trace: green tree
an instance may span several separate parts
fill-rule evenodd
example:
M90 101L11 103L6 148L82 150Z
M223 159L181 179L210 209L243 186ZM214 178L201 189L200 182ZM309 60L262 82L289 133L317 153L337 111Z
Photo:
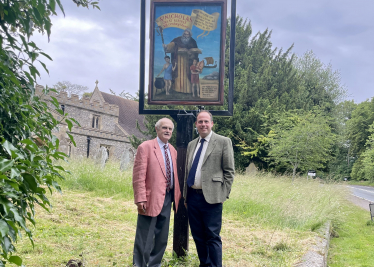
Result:
M353 111L351 117L347 122L347 141L350 146L350 154L353 158L355 160L352 168L351 177L356 180L366 179L370 180L369 175L370 171L367 169L371 166L366 166L366 164L370 164L370 154L372 150L372 130L371 126L374 122L374 98L372 98L370 102L369 100L359 103Z
M352 154L351 149L351 143L348 137L348 123L352 117L352 113L358 105L352 100L347 100L338 104L336 110L334 117L335 117L337 122L335 130L336 134L336 141L332 148L332 160L328 163L328 168L330 176L336 179L342 179L350 176L355 158Z
M352 113L351 118L347 123L347 131L348 139L351 144L351 149L353 156L358 157L365 149L365 145L370 135L370 126L374 121L374 97L370 102L369 100L359 103Z
M40 58L52 59L41 51L29 38L35 30L46 34L49 40L51 32L51 16L56 15L56 4L62 12L64 12L60 0L27 0L21 1L9 0L5 1L0 0L0 141L0 226L1 242L0 267L11 262L21 267L22 259L15 254L15 243L23 230L33 244L32 233L28 227L29 223L35 225L35 205L39 205L48 210L50 203L47 197L47 192L52 193L52 188L60 190L57 180L62 177L60 173L65 170L56 164L57 160L65 159L66 155L58 151L59 141L51 132L59 123L49 111L46 103L42 101L41 97L35 94L36 77L40 75L36 65L37 62L48 72L46 66ZM60 109L57 100L52 97L52 102L71 130L74 120L66 117ZM79 5L97 7L97 2L82 0Z
M297 170L304 171L311 169L322 169L330 156L330 149L334 141L334 137L329 126L326 118L317 112L309 112L304 115L302 114L289 113L284 119L282 118L274 128L275 135L270 142L270 146L269 155L276 164L288 165L292 169L293 177L295 177Z
M373 182L374 180L374 123L369 127L369 131L371 134L368 138L365 146L365 150L361 153L358 159L353 166L352 171L352 178L356 180L367 180Z
M214 130L220 134L231 137L234 145L236 169L241 170L248 166L250 159L262 168L268 168L268 163L264 159L266 153L257 154L251 158L240 153L242 149L237 146L244 142L252 147L255 144L260 136L264 136L269 132L272 122L279 112L281 110L285 108L280 105L280 96L285 92L290 92L291 89L297 87L295 83L296 76L292 64L293 57L290 53L292 46L284 52L282 49L273 48L270 40L271 36L271 31L267 30L262 33L258 33L251 38L252 32L250 22L238 17L236 27L237 37L235 45L235 73L234 96L234 113L232 117L228 118L215 118L215 123ZM226 70L228 70L228 46L226 46ZM226 39L229 41L229 34Z
M364 170L364 179L373 182L374 180L374 134L372 134L369 138L367 144L367 149L363 152L362 157L364 159L362 159L364 167L363 172ZM374 124L371 128L372 130L373 128Z
M74 94L80 95L84 94L85 90L86 91L90 89L86 86L81 85L77 84L72 84L71 82L67 81L61 81L63 82L59 82L52 87L59 92L65 92L69 95Z
M93 92L84 92L83 94L83 98L90 98L92 96Z
M346 94L346 88L342 85L339 71L333 69L331 64L326 65L320 61L312 51L308 51L301 57L295 57L294 65L297 70L300 81L300 91L303 96L303 98L299 100L301 105L303 105L303 109L310 110L315 106L319 106L324 110L331 113L337 104L345 100Z

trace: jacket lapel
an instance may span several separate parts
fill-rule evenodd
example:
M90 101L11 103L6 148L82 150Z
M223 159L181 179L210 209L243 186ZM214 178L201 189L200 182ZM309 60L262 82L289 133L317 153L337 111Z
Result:
M164 161L162 153L156 138L155 140L154 138L154 152L157 159L159 163L161 169L163 173L166 179L166 173Z
M203 160L202 164L203 166L206 160L212 152L214 149L216 145L216 142L215 133L212 133L212 135L208 143L208 146Z

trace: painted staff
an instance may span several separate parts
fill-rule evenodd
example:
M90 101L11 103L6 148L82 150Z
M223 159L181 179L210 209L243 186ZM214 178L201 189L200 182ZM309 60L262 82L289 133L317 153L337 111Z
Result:
M163 29L161 26L157 26L156 29L157 32L160 37L161 34L162 44L164 45ZM167 55L165 50L164 48L165 56Z

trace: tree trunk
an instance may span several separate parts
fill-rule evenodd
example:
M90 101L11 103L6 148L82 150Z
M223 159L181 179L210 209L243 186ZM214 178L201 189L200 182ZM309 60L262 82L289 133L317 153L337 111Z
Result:
M293 169L293 175L292 180L293 182L296 174L297 165L295 165Z

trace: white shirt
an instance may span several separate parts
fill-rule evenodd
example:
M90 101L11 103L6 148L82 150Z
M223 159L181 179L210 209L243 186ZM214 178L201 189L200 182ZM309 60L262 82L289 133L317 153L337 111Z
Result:
M170 187L172 190L173 186L173 179L174 181L173 172L173 166L171 154L169 146L168 147L167 151L169 158L170 163L171 177L171 182ZM165 143L164 144L158 136L157 139L160 149L161 150L164 161L165 167L165 172L167 168L165 156L165 151L164 147Z
M208 145L213 132L212 130L204 139L205 139L199 160L195 176L195 181L193 186L192 187L192 188L197 189L202 189L201 173L201 169L203 161ZM201 140L202 138L200 137L194 153L192 163L197 153L197 152L201 145Z

